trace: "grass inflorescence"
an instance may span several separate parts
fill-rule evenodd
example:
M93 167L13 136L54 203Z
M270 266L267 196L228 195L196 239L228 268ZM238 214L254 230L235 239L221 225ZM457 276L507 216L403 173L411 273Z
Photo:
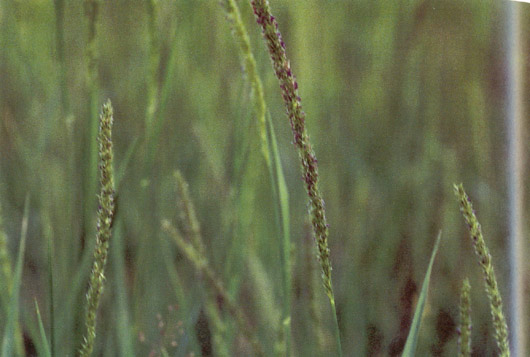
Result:
M462 184L456 185L455 183L454 190L456 195L460 203L460 209L469 228L474 250L483 273L486 291L490 302L490 307L494 328L497 345L501 356L505 357L510 355L508 340L508 330L506 320L504 316L502 300L494 270L490 253L483 238L481 226L476 217L471 201L465 192Z
M112 128L113 124L113 110L110 100L103 105L98 134L100 164L99 162L100 184L99 205L98 210L96 236L96 243L94 251L94 260L92 270L89 281L89 288L86 296L87 300L86 319L85 324L86 330L83 343L80 352L81 356L90 356L93 350L94 342L96 335L96 317L104 285L105 277L105 269L111 235L111 231L114 215L114 197L115 193L114 189L113 158Z
M467 357L471 356L471 334L472 330L471 309L470 292L471 294L471 286L467 277L463 282L461 290L460 301L460 324L458 330L459 335L458 340L458 355L461 357Z
M313 230L317 244L318 256L321 266L323 284L331 305L335 321L337 346L339 354L341 354L340 334L338 327L335 298L332 283L330 253L328 245L328 225L325 212L325 206L319 186L319 180L317 159L313 151L305 125L305 114L302 109L301 100L298 91L298 83L297 83L286 55L285 44L280 33L276 19L271 13L269 4L267 0L256 0L251 2L257 23L261 27L263 36L269 51L275 73L279 81L284 102L294 138L294 143L297 148L301 162L303 176L307 193L310 201L310 213Z

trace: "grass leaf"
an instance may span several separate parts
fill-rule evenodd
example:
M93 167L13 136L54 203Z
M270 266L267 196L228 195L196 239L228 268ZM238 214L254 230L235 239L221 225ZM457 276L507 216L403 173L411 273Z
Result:
M52 356L46 335L41 316L37 301L36 299L34 300L38 321L40 334L42 346L44 350L44 356L48 357Z
M281 234L281 258L283 285L283 315L281 323L286 344L285 348L288 355L290 351L291 311L291 249L290 226L289 196L281 162L274 129L269 112L267 118L267 145L270 151L269 156L273 160L267 162L273 188L273 194L276 202L274 203L277 225Z
M417 303L415 312L411 327L405 346L402 356L405 357L411 357L415 355L416 348L421 325L421 322L427 298L428 290L432 268L436 254L438 249L441 236L441 231L440 231L436 240L430 260L429 264L424 280L419 298Z
M14 354L13 347L16 337L16 328L19 312L19 294L21 282L24 256L26 242L28 222L29 212L29 194L26 197L22 222L20 243L14 276L10 300L8 308L6 327L4 333L2 345L2 356L11 356Z
M48 279L50 299L50 337L51 351L48 347L51 355L54 355L55 347L55 318L54 287L54 278L53 261L54 253L53 248L53 244L50 236L48 235L47 239L48 259ZM40 321L40 315L37 305L37 310L39 317L39 323Z
M130 319L130 313L126 283L126 272L124 251L126 246L125 245L121 220L117 220L114 235L114 239L110 245L111 253L114 257L112 268L113 267L115 279L114 287L116 296L115 304L118 311L116 322L117 330L117 341L122 355L131 356L135 355L134 350L134 344L132 339L132 335Z

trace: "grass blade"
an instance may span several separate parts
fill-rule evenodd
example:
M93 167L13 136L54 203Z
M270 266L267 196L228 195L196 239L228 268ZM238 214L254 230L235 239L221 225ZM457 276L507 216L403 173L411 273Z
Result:
M113 266L115 281L116 301L116 305L118 312L116 321L117 333L117 341L121 354L125 356L134 356L134 345L132 339L132 333L130 319L130 313L127 293L126 278L125 255L124 257L125 245L121 220L118 220L115 227L114 238L110 245L111 253L114 257Z
M34 300L38 321L40 334L42 346L44 349L44 356L48 357L52 356L46 335L41 316L37 301L36 299Z
M51 347L50 351L51 355L54 355L55 347L55 312L54 305L55 307L54 298L54 281L53 258L54 254L53 249L53 244L51 238L51 234L48 234L47 237L48 261L48 279L50 299L49 305L50 313L50 341ZM38 312L38 306L37 309ZM40 313L39 316L40 319Z
M1 273L0 286L0 301L2 305L2 310L7 311L9 303L9 300L12 282L12 264L10 255L8 249L8 238L4 230L3 225L1 207L0 208L0 269Z
M428 290L432 268L436 254L438 249L441 236L441 231L440 231L436 240L432 253L429 264L423 283L420 295L417 303L415 312L411 327L405 346L402 357L410 357L414 356L417 344L423 313L425 306L427 298Z
M17 260L14 274L10 300L8 308L6 327L4 333L2 345L2 356L10 356L14 354L13 349L13 344L18 341L15 341L17 338L16 334L19 311L19 294L21 282L26 241L27 233L29 210L29 195L27 195L25 200L24 213L22 221L21 236Z
M281 162L274 129L270 114L267 117L267 146L271 151L269 155L271 162L267 162L271 178L275 200L279 204L275 204L275 214L277 218L277 224L281 232L281 252L283 284L283 316L282 320L283 334L286 342L285 351L287 355L290 355L291 314L291 276L292 272L291 267L291 249L290 226L289 196Z
M123 178L124 178L128 168L131 162L131 160L139 145L139 141L138 138L134 138L133 142L129 146L126 151L124 157L121 161L116 173L116 181L115 185L116 187L116 191L119 192L121 183Z

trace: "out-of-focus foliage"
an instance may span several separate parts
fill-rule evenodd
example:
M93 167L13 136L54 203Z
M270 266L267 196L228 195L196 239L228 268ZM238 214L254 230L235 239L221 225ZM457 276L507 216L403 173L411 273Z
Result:
M403 349L436 234L442 228L444 235L431 276L430 290L418 343L417 355L456 355L459 293L463 277L470 277L471 286L482 287L482 280L452 189L453 182L463 182L474 202L497 271L501 292L506 294L504 136L505 75L504 12L501 1L378 1L273 0L270 4L282 31L307 117L306 125L317 157L330 229L329 240L338 315L345 355L399 355ZM95 355L159 354L216 353L222 348L239 355L250 349L219 298L214 305L197 271L161 229L161 219L167 219L186 232L178 210L174 170L179 169L189 185L209 263L229 293L250 318L266 351L271 354L278 338L282 297L281 236L277 228L270 176L260 148L260 138L248 84L224 13L217 1L158 0L153 13L146 2L100 1L95 46L98 108L109 97L114 105L114 159L118 177L116 218L108 261L107 280L101 302ZM87 275L86 257L91 255L95 237L97 196L86 180L90 172L91 93L87 85L87 47L89 23L83 1L0 1L0 205L11 261L15 261L26 194L31 196L28 233L20 301L20 324L27 350L43 350L34 307L34 296L39 303L42 320L50 338L48 250L53 252L55 355L73 354L81 343ZM267 107L273 121L289 193L293 268L292 347L294 355L311 355L334 348L331 315L320 280L307 219L307 201L293 139L268 54L247 1L238 1L264 86ZM473 349L477 355L490 355L495 348L487 298L481 288L472 289ZM149 93L157 93L159 111L148 121ZM94 207L92 215L86 212L87 201ZM149 47L158 45L158 60ZM47 250L47 237L53 241L53 249ZM0 309L1 322L6 320L5 309Z

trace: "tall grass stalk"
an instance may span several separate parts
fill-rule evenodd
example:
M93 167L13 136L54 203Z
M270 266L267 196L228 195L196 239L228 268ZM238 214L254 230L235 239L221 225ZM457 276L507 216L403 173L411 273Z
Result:
M87 296L87 305L85 326L86 330L83 343L80 352L80 356L90 356L93 350L94 341L96 336L96 317L99 304L104 285L105 275L104 276L114 213L114 195L113 158L112 137L113 111L110 100L104 104L100 117L99 136L98 134L100 163L99 165L101 190L100 188L96 236L96 243L94 251L94 259Z
M310 202L310 215L318 250L318 258L321 265L324 287L330 302L333 314L338 353L342 355L339 330L335 302L335 298L332 285L330 254L328 244L328 227L322 195L318 186L319 182L317 160L312 148L305 126L305 114L302 110L301 99L298 93L298 86L286 55L285 46L275 18L271 13L269 4L267 0L250 1L258 24L262 29L262 33L269 51L275 73L280 83L283 99L285 103L294 138L294 142L297 147L302 166L302 172Z
M508 330L506 320L503 311L502 300L495 275L494 269L491 260L491 256L483 237L481 227L475 215L471 202L464 189L462 184L454 185L455 193L460 203L460 209L469 228L474 250L484 275L486 291L490 302L490 309L492 317L497 345L499 350L500 356L505 357L510 356L508 340Z
M509 236L508 243L509 250L508 261L510 270L509 287L509 310L511 338L511 346L514 356L526 356L526 336L525 323L526 317L524 295L524 275L525 269L524 262L525 248L524 241L523 200L525 196L523 183L524 166L525 158L523 118L523 64L522 50L520 4L511 1L506 4L508 8L507 25L506 33L508 74L507 113L508 158L507 167Z
M471 311L471 298L470 300L471 287L468 279L466 278L463 283L461 291L460 300L460 323L458 331L459 332L458 343L458 357L471 357L471 334L472 330Z

